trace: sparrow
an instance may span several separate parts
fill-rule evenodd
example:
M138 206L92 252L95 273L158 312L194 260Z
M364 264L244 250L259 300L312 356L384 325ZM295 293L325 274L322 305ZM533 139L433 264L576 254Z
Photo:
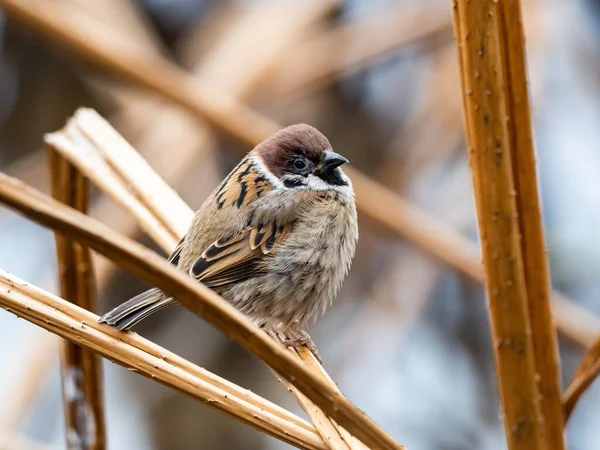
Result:
M358 228L354 193L351 181L341 168L349 160L334 151L328 139L314 127L304 124L295 124L279 131L259 144L247 154L211 194L197 212L186 234L167 260L218 293L271 335L282 333L286 337L284 345L295 348L305 345L321 360L305 327L324 313L339 291L353 259L358 237ZM176 302L158 288L153 288L127 301L101 317L99 321L113 326L120 330L128 330L151 314Z

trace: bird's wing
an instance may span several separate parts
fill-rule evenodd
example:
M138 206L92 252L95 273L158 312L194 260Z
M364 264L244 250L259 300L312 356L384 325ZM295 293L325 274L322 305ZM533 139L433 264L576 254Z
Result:
M228 285L240 282L264 274L274 251L286 238L291 230L292 224L288 223L281 225L275 223L251 225L238 234L231 237L220 238L210 245L191 267L189 271L190 275L211 288L222 288Z
M167 260L170 263L176 266L178 266L179 261L184 244L185 236L180 240L180 241L176 247Z

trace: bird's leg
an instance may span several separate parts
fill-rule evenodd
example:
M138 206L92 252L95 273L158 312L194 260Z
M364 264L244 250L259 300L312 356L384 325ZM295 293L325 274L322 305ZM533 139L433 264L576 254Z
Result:
M317 349L317 348L309 334L304 330L300 330L296 333L300 335L293 339L284 339L283 344L287 347L291 347L297 349L302 346L306 346L321 364L322 360Z

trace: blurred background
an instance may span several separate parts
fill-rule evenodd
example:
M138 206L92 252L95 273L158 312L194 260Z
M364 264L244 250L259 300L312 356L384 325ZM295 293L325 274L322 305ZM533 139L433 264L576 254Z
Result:
M355 166L475 241L477 233L470 175L464 145L461 102L449 0L275 0L271 1L149 0L45 0L57 13L71 8L110 28L116 38L146 54L170 59L212 86L232 94L283 125L302 121L318 127ZM505 449L486 306L482 287L362 217L359 246L353 268L335 305L310 330L328 369L345 395L408 448L422 450ZM195 210L240 157L237 145L170 103L67 56L29 30L7 19L0 8L0 169L48 193L49 177L42 135L60 128L79 105L93 107L105 116ZM594 0L523 0L535 128L550 262L554 287L600 316L600 150L600 3ZM170 390L104 360L106 415L109 449L282 449L288 446ZM0 310L0 448L65 448L56 338L32 325ZM182 307L153 316L136 328L140 334L185 357L304 416L293 397L279 385L265 365ZM52 292L58 292L53 234L0 206L0 267ZM594 450L600 441L600 385L595 383L578 404L567 430L570 450ZM99 312L104 312L148 286L101 258L97 258ZM112 227L157 248L112 201L94 191L90 214ZM561 337L562 377L566 386L582 354L581 346Z

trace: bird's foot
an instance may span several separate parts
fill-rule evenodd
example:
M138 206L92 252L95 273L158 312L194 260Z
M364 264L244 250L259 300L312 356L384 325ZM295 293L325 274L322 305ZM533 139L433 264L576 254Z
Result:
M316 358L320 364L322 364L322 360L317 349L317 348L309 334L303 330L300 332L300 336L294 339L286 339L282 342L286 347L290 347L296 349L303 346L306 346Z

